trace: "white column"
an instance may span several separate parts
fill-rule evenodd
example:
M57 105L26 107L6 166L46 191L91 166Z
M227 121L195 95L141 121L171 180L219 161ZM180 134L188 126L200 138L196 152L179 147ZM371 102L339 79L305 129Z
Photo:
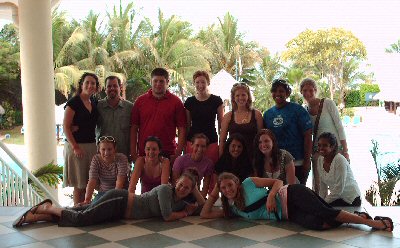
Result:
M57 162L55 119L55 108L54 75L52 57L52 33L51 0L19 0L19 23L20 45L21 75L24 131L25 145L27 146L28 168L34 170L39 168L52 161Z

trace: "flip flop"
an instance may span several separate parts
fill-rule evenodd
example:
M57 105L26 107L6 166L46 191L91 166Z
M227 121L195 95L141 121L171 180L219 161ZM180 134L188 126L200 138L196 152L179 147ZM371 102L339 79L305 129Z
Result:
M376 229L381 230L385 230L389 229L390 232L392 232L394 228L393 222L391 218L382 216L377 216L373 219L375 220L379 220L383 223L385 227L380 229L378 228ZM385 220L389 221L390 225L388 226L386 222L385 221Z
M367 219L372 219L372 217L366 212L364 212L360 211L362 212L356 211L354 211L354 215L355 214L361 217L362 217L363 214L366 218Z
M52 204L52 201L50 199L46 199L44 200L38 204L32 207L21 215L20 217L16 219L13 223L13 227L21 227L22 225L25 221L27 214L30 213L35 214L38 207L43 204L48 203Z

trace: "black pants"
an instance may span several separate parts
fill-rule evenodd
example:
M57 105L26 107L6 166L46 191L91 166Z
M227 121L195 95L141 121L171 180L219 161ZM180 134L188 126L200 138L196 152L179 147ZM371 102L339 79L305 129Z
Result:
M287 190L288 190L288 215L289 220L294 222L309 229L319 230L323 230L323 224L325 223L332 227L336 227L343 224L335 220L337 216L341 210L335 209L327 203L313 191L305 186L301 184L295 184L293 185L289 185Z
M348 203L342 199L341 198L334 201L329 204L332 206L336 206L334 207L339 206L361 206L361 200L359 196L355 198L351 204Z
M64 209L61 214L61 217L58 223L59 226L86 226L98 224L108 221L113 221L118 220L123 218L126 210L128 197L128 191L121 189L114 189L108 191L99 199L95 202L87 206L78 208Z
M307 181L309 173L309 171L305 173L303 169L303 166L295 166L295 176L296 176L300 183L301 184L305 185Z

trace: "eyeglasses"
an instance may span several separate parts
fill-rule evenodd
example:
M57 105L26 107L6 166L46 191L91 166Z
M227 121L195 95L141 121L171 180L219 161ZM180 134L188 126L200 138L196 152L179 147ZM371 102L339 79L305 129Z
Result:
M107 141L111 142L116 143L116 142L113 136L102 136L98 138L99 142Z

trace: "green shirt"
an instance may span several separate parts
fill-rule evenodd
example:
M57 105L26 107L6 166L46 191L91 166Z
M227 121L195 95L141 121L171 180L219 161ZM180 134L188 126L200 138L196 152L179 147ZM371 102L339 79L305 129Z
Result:
M265 188L260 188L255 185L251 178L246 178L242 183L242 187L244 190L244 198L246 207L256 202L260 199L268 195L268 190ZM272 220L276 220L275 214L268 212L266 208L266 203L259 208L251 212L247 213L240 210L234 205L231 205L231 209L234 214L242 217L248 219L259 219ZM276 202L278 211L278 215L281 220L282 218L282 210L280 200L277 193L276 198Z
M108 104L107 99L106 98L99 101L97 107L99 114L96 131L97 139L101 136L112 136L115 138L117 146L117 152L123 153L128 157L130 153L130 135L131 119L130 119L133 106L132 102L121 99L116 107L114 108Z

